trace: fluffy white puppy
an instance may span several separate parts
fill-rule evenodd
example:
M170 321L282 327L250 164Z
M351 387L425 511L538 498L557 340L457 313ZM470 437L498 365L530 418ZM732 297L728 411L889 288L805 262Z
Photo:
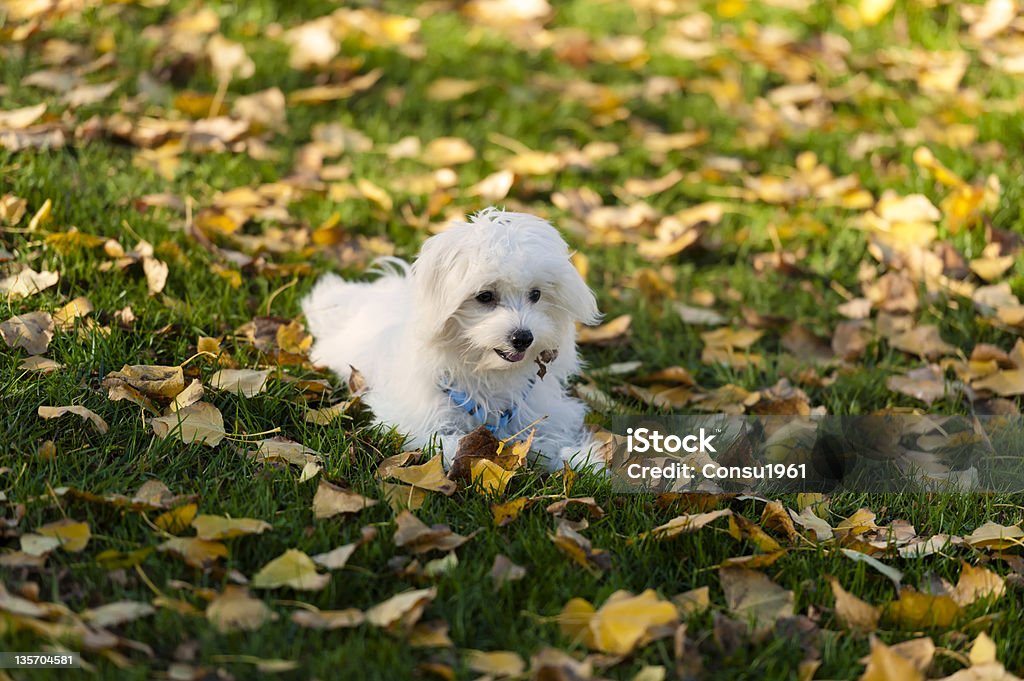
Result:
M379 422L393 426L408 436L407 446L420 449L439 437L446 467L452 463L459 438L483 424L501 439L536 426L533 447L548 468L556 471L565 461L574 466L602 465L593 459L596 448L584 426L585 404L567 395L566 382L580 367L575 342L575 322L596 323L600 317L593 294L572 265L567 245L553 226L537 216L489 208L427 240L412 266L398 259L387 259L378 265L379 278L371 282L350 282L330 274L323 277L302 303L315 342L310 358L346 380L353 366L363 374L369 389L363 398Z

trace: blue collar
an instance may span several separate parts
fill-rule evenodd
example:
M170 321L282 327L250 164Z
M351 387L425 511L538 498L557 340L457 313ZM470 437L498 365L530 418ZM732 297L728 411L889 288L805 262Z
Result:
M497 434L507 428L509 424L518 415L518 404L514 401L510 407L496 414L496 422L490 423L491 419L484 407L476 402L468 393L449 386L442 386L443 392L447 394L453 403L464 410L480 424L484 426L493 433ZM531 377L530 381L524 390L520 400L525 399L534 386L535 379Z

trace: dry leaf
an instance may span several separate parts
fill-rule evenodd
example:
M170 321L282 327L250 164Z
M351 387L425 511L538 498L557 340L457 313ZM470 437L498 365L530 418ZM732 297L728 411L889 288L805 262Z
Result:
M728 608L738 619L749 623L756 632L773 626L779 618L793 616L794 597L793 592L782 588L762 573L741 568L728 567L720 569L719 575Z
M266 622L276 620L278 616L267 607L263 601L250 596L248 590L242 587L228 585L224 591L211 601L206 610L206 617L222 634L240 630L245 631L252 631L258 629Z
M355 513L375 505L379 502L340 487L321 479L314 497L312 505L315 519L325 519L340 514Z
M441 456L436 456L423 464L394 469L390 471L390 477L397 479L405 483L421 489L440 492L446 496L451 496L457 489L456 483L446 477Z
M37 311L14 316L0 324L0 335L9 348L23 347L30 355L40 355L46 352L53 336L54 322L49 313L41 311Z
M58 273L46 271L36 272L29 267L20 272L9 276L0 280L0 294L8 300L14 300L34 295L57 284L59 277Z
M627 314L618 317L598 327L582 327L578 332L576 341L580 344L603 344L616 342L624 338L629 332L632 320L632 316Z
M85 549L91 537L91 533L88 523L80 522L65 518L37 528L37 533L43 536L56 538L60 542L60 546L63 550L74 553L78 553Z
M48 419L58 417L68 413L75 414L92 423L96 430L103 434L107 432L109 428L108 424L98 415L94 412L85 407L79 405L54 407L50 406L40 406L38 409L38 414L41 418Z
M375 626L394 630L411 628L420 618L424 609L437 595L436 587L405 592L397 595L377 605L366 611L366 621Z
M837 579L832 578L830 582L835 600L835 611L836 615L846 628L858 632L873 632L877 630L881 613L880 609L869 604L844 590Z
M82 619L95 626L103 628L115 626L153 614L155 610L150 604L136 601L118 601L113 603L106 604L97 608L87 610L81 613Z
M195 443L200 443L210 447L216 446L226 435L222 413L210 403L199 402L166 416L149 419L157 438L164 439L173 434L186 444Z
M400 513L395 520L397 526L394 536L394 542L396 546L406 548L414 554L424 553L435 550L445 552L449 552L469 541L473 536L463 536L453 532L447 525L440 525L428 526L407 510Z
M265 391L267 380L272 370L223 369L216 372L210 379L210 385L215 388L250 398Z
M229 555L227 548L222 542L208 541L193 537L175 537L166 541L156 548L161 552L171 552L178 555L188 564L194 567L205 569L213 564L219 558L225 558Z

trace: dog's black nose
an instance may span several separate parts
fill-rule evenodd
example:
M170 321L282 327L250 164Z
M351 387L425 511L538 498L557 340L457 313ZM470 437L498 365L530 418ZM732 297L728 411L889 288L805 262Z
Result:
M531 345L534 339L534 337L531 331L527 329L517 329L512 334L510 338L511 344L516 351L523 351Z

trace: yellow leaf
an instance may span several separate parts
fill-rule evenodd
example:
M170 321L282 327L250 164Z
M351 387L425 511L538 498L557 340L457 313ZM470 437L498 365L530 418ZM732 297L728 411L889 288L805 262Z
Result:
M198 537L203 540L215 540L250 534L260 534L273 528L270 524L262 520L247 518L232 518L210 515L200 515L192 521L191 525L196 531Z
M678 617L675 607L669 602L660 599L651 588L636 596L626 594L620 597L614 594L608 599L589 621L588 626L592 639L594 648L599 651L615 655L625 655L631 653L651 628L676 622Z
M206 568L213 564L218 558L227 557L228 553L227 547L220 542L208 541L193 537L175 537L158 546L157 550L161 552L171 552L181 557L187 564L199 568Z
M53 321L57 329L66 330L73 327L75 319L86 316L94 310L92 303L85 297L79 296L74 299L65 305L53 315Z
M869 604L844 590L837 579L833 578L829 581L835 598L835 614L847 629L859 632L872 632L877 630L881 611L876 607Z
M503 527L513 522L530 503L530 499L526 497L522 497L506 502L492 505L492 511L495 525L498 527Z
M584 327L579 330L577 336L577 342L581 344L598 344L609 343L621 339L628 333L631 326L632 319L631 315L626 314L618 317L598 327Z
M884 644L876 639L872 638L871 645L871 653L864 674L860 677L860 681L924 681L924 675L912 663Z
M320 591L330 582L330 574L318 574L316 565L308 555L301 551L294 549L288 549L285 553L266 564L251 580L251 587L256 588L272 589L286 587L298 590Z
M861 19L865 25L872 26L877 24L890 12L894 5L895 0L860 0L858 7L858 11Z
M521 656L511 651L492 651L488 652L476 650L466 650L467 660L467 665L472 671L497 677L522 675L526 669L525 663Z
M400 512L396 519L396 529L393 540L396 546L405 547L415 554L423 553L435 550L445 552L449 552L469 541L472 536L463 536L453 532L447 525L428 526L407 510Z
M976 638L969 653L969 658L972 665L979 665L990 664L996 662L996 654L997 650L995 642L985 633L981 631Z
M457 487L456 483L446 477L444 472L442 456L435 456L424 464L395 469L390 472L390 476L415 487L432 491L436 491L448 496L454 493Z
M930 627L949 628L960 613L960 608L950 596L926 594L904 588L900 593L899 599L886 605L883 612L889 620L901 628L915 630Z
M478 484L480 488L484 493L502 495L514 474L512 471L506 470L497 464L487 459L474 459L471 464L471 477L474 483Z
M723 516L732 516L732 511L728 509L723 509L705 513L679 516L649 531L638 536L638 540L650 536L657 539L667 539L675 537L681 534L694 532Z
M191 524L197 512L198 505L194 503L190 503L179 507L161 514L154 519L154 524L162 530L171 534L178 535L185 531Z

